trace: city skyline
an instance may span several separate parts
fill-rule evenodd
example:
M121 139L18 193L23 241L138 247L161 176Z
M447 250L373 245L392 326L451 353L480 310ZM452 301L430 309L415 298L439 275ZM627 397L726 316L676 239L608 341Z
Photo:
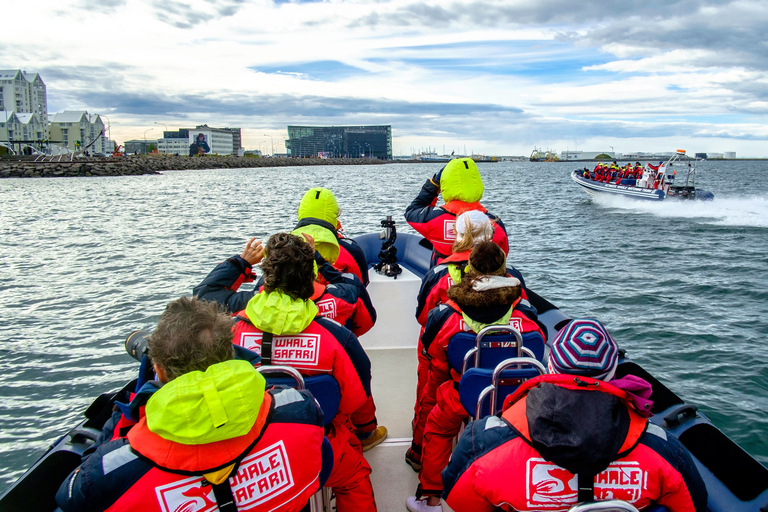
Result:
M768 79L764 35L768 22L768 7L758 2L685 1L632 3L581 2L577 5L559 0L532 2L480 0L448 4L418 0L298 1L213 0L203 3L180 0L162 4L153 0L43 0L34 4L18 2L3 8L9 20L35 19L35 31L17 20L0 35L1 68L39 73L47 87L49 111L82 110L108 116L112 139L119 141L163 134L162 123L173 129L205 123L211 126L241 126L246 149L287 138L287 126L392 125L393 154L402 155L430 147L436 151L527 156L534 147L564 151L666 152L681 148L690 152L736 152L738 157L768 157ZM274 152L286 152L280 142Z

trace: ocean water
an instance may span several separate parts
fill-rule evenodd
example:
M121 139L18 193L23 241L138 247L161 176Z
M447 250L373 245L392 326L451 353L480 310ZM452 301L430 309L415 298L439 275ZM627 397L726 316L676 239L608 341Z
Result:
M117 389L135 375L136 363L123 351L124 338L135 329L151 329L168 301L189 293L219 261L240 252L247 238L292 229L300 196L313 185L334 189L342 208L341 222L348 237L379 230L380 219L392 214L400 231L410 231L401 215L426 178L439 170L442 164L395 164L372 166L178 171L151 176L57 179L0 179L0 492L7 488L50 444L78 421L85 407L101 392ZM484 206L504 220L510 237L510 261L525 275L528 286L572 315L600 318L626 353L690 403L694 403L722 430L763 463L768 463L768 227L768 162L705 162L699 166L697 186L715 193L712 203L641 203L619 199L592 199L569 179L574 163L480 163L486 187Z

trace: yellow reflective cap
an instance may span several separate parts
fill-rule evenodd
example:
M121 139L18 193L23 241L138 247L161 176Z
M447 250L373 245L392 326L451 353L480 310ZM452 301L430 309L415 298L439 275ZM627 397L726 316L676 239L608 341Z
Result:
M483 182L476 164L472 159L468 158L450 160L441 173L440 180L440 187L444 202L458 200L469 203L473 203L478 201L482 198L484 191L484 187Z
M325 221L331 224L336 229L339 211L338 203L334 195L330 190L318 186L307 191L301 199L298 209L298 219L301 220L308 217L315 218Z
M169 382L151 396L146 406L146 417L149 430L165 439L185 445L205 444L241 436L249 432L257 418L265 391L265 380L248 361L230 360L212 365L205 372L197 371L189 372Z

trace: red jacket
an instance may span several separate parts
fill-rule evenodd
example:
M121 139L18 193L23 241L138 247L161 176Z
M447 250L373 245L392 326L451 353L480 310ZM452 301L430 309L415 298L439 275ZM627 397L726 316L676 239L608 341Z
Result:
M298 334L274 336L272 342L272 364L294 367L304 375L311 376L326 373L334 377L340 385L341 397L338 415L348 415L360 408L370 395L370 361L356 337L347 329L337 323L318 315L305 330ZM236 322L233 328L234 336L233 342L261 355L262 332L250 322L244 310L236 315Z
M448 264L461 265L466 265L470 252L464 252L462 253L453 253L439 264L433 267L427 272L422 280L417 301L416 318L420 325L425 326L426 324L429 311L438 305L447 302L447 291L454 283L449 272ZM518 270L513 267L507 267L507 275L518 279L523 287L522 296L523 300L527 300L527 295L525 291L525 283L522 275Z
M274 389L266 392L259 416L250 432L242 436L202 445L186 445L163 439L149 430L144 417L130 432L128 436L102 445L63 483L56 497L58 505L64 511L139 511L143 512L218 511L213 487L201 476L237 463L236 471L227 479L238 511L300 511L327 478L332 457L329 449L320 449L325 444L321 410L310 394L292 389Z
M506 229L501 219L489 213L479 202L473 203L465 203L457 200L447 203L440 207L436 207L439 190L431 180L427 180L419 194L406 209L405 216L407 222L419 233L433 244L433 253L432 262L433 266L452 253L453 243L456 239L455 225L456 217L465 211L474 210L479 210L485 213L494 225L494 232L493 241L503 249L506 254L510 253Z
M448 344L453 336L460 332L473 332L463 319L461 309L454 301L449 301L431 312L421 340L430 358L430 371L433 375L434 382L438 385L452 378L457 383L461 378L460 369L450 368L447 355ZM520 333L537 332L545 339L543 333L538 324L516 307L509 321L509 325L515 327Z
M594 499L622 499L641 509L653 503L665 506L672 512L702 512L706 510L707 495L705 486L687 450L673 437L635 412L625 392L607 383L588 378L565 375L545 375L526 382L508 399L501 417L490 416L469 425L460 439L449 464L442 474L447 504L457 512L492 512L498 506L507 511L565 511L578 501L578 475L594 474ZM596 417L595 411L608 412ZM533 406L531 394L537 394Z

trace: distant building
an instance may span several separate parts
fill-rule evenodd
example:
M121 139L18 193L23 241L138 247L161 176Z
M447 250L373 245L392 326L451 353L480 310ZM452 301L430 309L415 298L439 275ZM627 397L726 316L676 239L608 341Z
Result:
M47 105L47 93L45 84L37 73L29 74L20 70L0 70L0 111L14 111L18 113L35 113L41 121L47 125L48 116Z
M145 140L141 139L135 139L133 140L125 141L124 146L124 150L126 155L140 154L148 154L152 149L157 147L158 141L153 139L149 139Z
M734 152L724 152L723 154L723 158L726 159L735 159L736 157L736 153Z
M287 152L294 157L316 157L321 154L333 158L343 157L354 158L363 158L392 159L392 142L391 126L347 126L331 127L287 126L289 138L286 142Z
M232 146L232 154L240 156L238 155L244 154L240 151L243 149L242 145L242 141L241 128L226 128L226 127L222 129L232 133L232 139L233 137Z
M608 151L589 151L591 152L585 151L570 150L566 151L562 151L559 158L561 161L576 160L590 160L594 159L599 155L607 155L611 158L615 158L615 153Z
M45 125L35 113L19 113L11 111L0 111L0 144L11 148L18 153L23 153L31 148L38 150L42 148L43 142L47 137Z
M30 151L29 148L42 149L48 136L48 123L46 86L38 74L30 74L18 70L0 70L0 143L11 148L18 152Z
M225 156L233 154L233 133L228 129L212 128L205 124L196 126L194 129L190 129L187 150L187 155L190 146L200 134L203 134L210 148L209 154L213 154Z
M86 111L65 111L50 116L49 139L52 144L64 147L71 151L87 151L92 154L96 153L111 154L115 145L105 136L105 125L98 114L90 114Z
M190 143L189 140L189 129L180 129L176 131L163 131L163 138L157 140L157 147L158 153L161 153L175 155L188 155Z

